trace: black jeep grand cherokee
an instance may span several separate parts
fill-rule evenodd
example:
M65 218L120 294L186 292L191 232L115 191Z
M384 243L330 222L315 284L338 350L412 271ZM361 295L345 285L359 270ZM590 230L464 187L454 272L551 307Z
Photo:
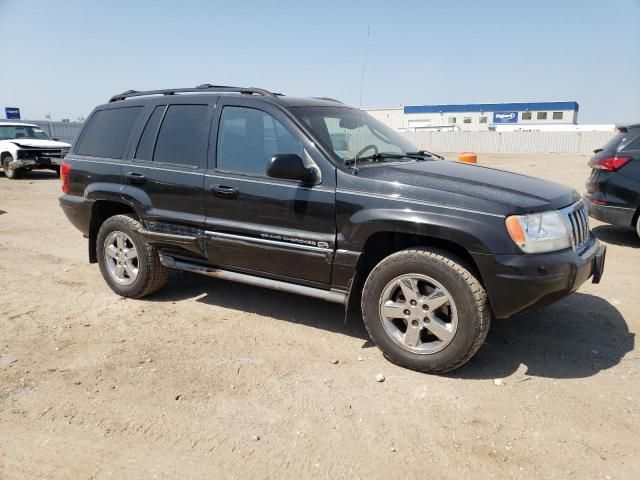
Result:
M469 360L485 340L492 315L501 318L550 303L572 292L590 277L597 283L603 271L605 249L589 231L587 212L579 194L570 188L521 175L447 160L411 145L405 138L362 112L331 99L293 98L254 88L220 87L206 84L196 88L122 93L93 111L61 169L64 195L59 200L69 220L89 239L89 262L97 262L108 285L119 295L137 298L153 293L164 285L169 267L338 302L352 307L360 304L368 334L391 361L416 370L438 373L453 370Z

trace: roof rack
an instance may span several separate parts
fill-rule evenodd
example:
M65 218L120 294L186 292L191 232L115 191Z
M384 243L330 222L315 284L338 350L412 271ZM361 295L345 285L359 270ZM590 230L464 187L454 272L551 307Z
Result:
M142 91L128 90L120 94L115 95L110 98L109 103L123 100L127 98L154 95L173 95L177 93L200 92L212 92L237 93L251 95L258 95L274 97L282 94L274 93L264 89L252 87L244 87L222 86L207 84L202 84L194 88L185 88L169 89Z

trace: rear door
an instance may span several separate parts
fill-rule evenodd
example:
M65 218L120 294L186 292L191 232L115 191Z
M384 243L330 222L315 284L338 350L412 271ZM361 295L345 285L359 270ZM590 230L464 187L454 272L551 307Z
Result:
M220 97L213 126L208 168L205 180L207 253L210 264L315 286L329 286L336 236L335 217L335 169L301 131L293 119L275 105L238 96ZM296 181L271 178L266 176L267 163L274 154L296 153L309 165L315 164L321 170L322 182L312 187Z
M150 230L186 235L201 235L205 217L203 185L209 134L212 117L213 106L211 102L181 97L176 103L156 101L149 105L145 120L142 124L137 142L131 148L131 162L124 167L123 174L124 190L134 193L144 211L144 221Z

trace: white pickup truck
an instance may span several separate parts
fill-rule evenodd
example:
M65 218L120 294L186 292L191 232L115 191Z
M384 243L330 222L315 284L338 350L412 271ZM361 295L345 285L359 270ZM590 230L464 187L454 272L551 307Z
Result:
M12 179L18 178L22 172L34 169L50 169L59 172L59 164L69 151L70 144L51 139L39 126L33 124L0 122L0 163L7 178Z

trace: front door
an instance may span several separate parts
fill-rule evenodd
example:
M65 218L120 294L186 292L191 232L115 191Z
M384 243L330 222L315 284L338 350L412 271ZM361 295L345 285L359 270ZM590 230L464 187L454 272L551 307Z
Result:
M314 286L328 286L330 282L336 235L335 220L335 171L289 116L279 108L264 101L257 107L255 101L230 96L220 98L216 111L209 154L209 168L205 175L206 220L205 225L208 260L214 265ZM308 186L295 181L266 177L267 164L274 154L299 154L309 165L316 164L321 172L322 180L318 185Z

